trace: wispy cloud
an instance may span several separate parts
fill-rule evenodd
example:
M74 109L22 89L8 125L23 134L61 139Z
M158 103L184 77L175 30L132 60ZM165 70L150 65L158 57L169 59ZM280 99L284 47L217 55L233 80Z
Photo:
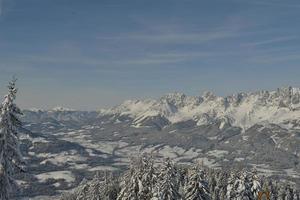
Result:
M129 40L138 40L146 42L168 43L200 43L218 40L233 37L238 36L238 33L234 31L228 30L218 30L216 31L204 33L166 33L144 34L131 34L120 36L107 36L109 37L103 36L97 37L98 39L109 40L120 40L124 39Z
M177 64L186 62L190 61L201 60L211 58L215 58L221 56L228 55L230 52L218 52L196 51L173 51L174 52L143 53L136 55L121 57L117 59L107 58L103 57L98 57L88 56L77 54L73 56L64 56L54 55L51 53L47 54L43 54L25 55L15 56L11 59L7 58L2 60L2 64L0 65L0 69L9 67L15 70L21 71L28 70L27 66L33 70L36 68L40 68L44 66L63 66L67 70L74 69L78 66L86 67L92 70L112 70L123 69L124 65L131 69L151 66L152 67L158 66L159 67L164 64Z
M281 55L269 55L257 56L251 59L250 58L250 62L252 62L262 64L275 64L283 62L298 61L300 61L300 53L298 54L297 54L293 53L295 54Z
M99 58L91 57L80 55L64 57L55 56L51 55L29 55L23 56L19 58L25 62L34 63L41 63L60 64L64 65L65 64L76 64L86 66L103 66L110 65L114 66L119 65L142 65L176 63L198 58L210 57L216 54L205 52L173 52L171 53L164 53L154 54L146 53L130 57L120 58L118 60L112 59Z
M299 38L295 36L282 36L284 37L280 37L264 40L262 40L254 42L244 44L243 46L255 46L268 45L278 43L290 41L297 39Z
M151 22L139 19L137 23L141 24L140 25L141 29L133 32L122 33L121 35L98 36L97 39L101 40L124 41L133 41L153 43L174 44L198 44L208 42L216 41L224 39L228 39L240 36L240 30L246 25L233 17L228 17L230 18L226 19L221 23L208 29L204 30L193 24L184 24L186 25L163 22Z

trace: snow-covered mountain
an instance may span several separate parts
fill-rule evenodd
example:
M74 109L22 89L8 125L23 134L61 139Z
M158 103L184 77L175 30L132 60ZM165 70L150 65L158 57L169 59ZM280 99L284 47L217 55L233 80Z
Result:
M280 180L289 180L300 186L300 103L300 89L289 87L270 92L264 91L238 94L226 97L218 97L209 92L199 96L193 97L178 93L169 94L155 100L129 100L116 107L106 110L88 112L59 108L48 110L31 109L23 111L24 115L22 119L24 126L21 145L23 155L29 164L28 169L32 174L19 178L23 192L17 195L24 197L36 197L40 199L39 195L59 195L60 191L71 189L78 185L83 178L102 170L125 170L129 162L129 157L146 152L151 153L159 158L169 157L182 164L188 164L201 162L213 168L229 168L243 166L250 169L255 167L260 174Z
M300 88L285 87L279 88L275 91L262 91L246 93L240 93L225 97L216 96L210 92L206 92L201 96L190 96L180 93L174 93L168 94L156 100L129 100L116 107L101 112L102 115L108 115L127 116L133 119L133 125L137 127L144 126L146 122L153 119L166 125L191 120L197 121L197 125L203 125L212 124L218 122L221 130L226 125L236 126L245 130L256 124L277 124L284 128L300 128Z
M70 121L79 122L91 120L97 118L97 117L99 113L95 111L78 111L66 108L60 107L56 107L50 110L31 109L25 110L23 112L24 116L23 117L23 121L29 122L33 122L37 123L47 121L45 120L52 121Z

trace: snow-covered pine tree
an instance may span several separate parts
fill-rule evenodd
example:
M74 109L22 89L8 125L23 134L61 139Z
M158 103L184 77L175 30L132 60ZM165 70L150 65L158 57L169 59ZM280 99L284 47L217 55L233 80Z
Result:
M246 172L244 171L232 171L230 174L228 181L227 190L227 199L232 199L236 200L245 199L252 199L252 197L250 181Z
M257 170L255 168L253 171L252 169L251 177L249 177L250 181L251 188L251 192L253 196L254 199L257 199L258 198L258 194L262 187L261 188L260 180L257 174Z
M300 200L300 196L299 189L298 191L295 187L294 190L294 200Z
M63 193L60 198L60 200L76 200L76 194L74 193Z
M227 199L234 199L236 195L235 194L236 190L235 192L235 187L236 173L238 172L234 171L230 171L229 174L227 181L226 194Z
M83 179L78 187L77 186L75 193L74 191L75 200L86 200L88 195L88 192L90 188L90 185L86 179Z
M180 193L178 192L179 190L179 183L177 171L176 167L174 165L168 157L165 161L160 174L159 175L159 181L158 186L159 184L159 200L178 200L182 199Z
M60 200L116 200L119 191L118 184L113 176L111 174L108 177L106 172L104 178L97 173L92 180L88 181L85 179L81 182L79 186L71 193L67 193L63 194L60 198Z
M115 181L111 173L105 172L104 179L99 175L101 174L96 174L93 179L89 182L89 186L88 193L86 199L87 200L114 200L117 198L118 190L117 184L115 184Z
M103 191L102 191L105 186L103 181L101 179L99 175L100 174L96 174L92 180L88 183L89 185L86 199L93 200L101 200L102 198Z
M138 174L134 168L134 167L132 164L128 172L124 174L122 178L121 177L121 182L120 184L121 190L118 195L117 200L138 200L139 184Z
M214 200L220 200L224 198L221 198L221 194L220 189L219 187L215 187L214 191L213 192L212 194L211 192L211 199Z
M152 156L150 156L146 154L143 154L138 163L139 167L138 165L139 188L138 197L140 200L147 200L152 198L154 191L154 187L156 184L156 180L157 178L154 167L154 162Z
M185 194L185 200L210 200L211 198L210 194L209 193L208 183L204 180L204 172L197 167L194 167L196 168L190 170L189 173L189 179L188 183L186 187Z
M215 186L219 189L218 194L219 192L219 198L222 199L226 199L227 187L228 179L228 175L227 171L220 171L220 172L217 179L217 186Z
M119 190L120 192L119 182L118 178L115 177L114 178L112 173L110 173L109 176L105 176L104 185L102 192L103 192L103 200L116 200L118 196Z
M279 189L279 195L278 195L280 200L286 200L287 193L286 188L286 183L285 183L281 185Z
M183 166L179 166L177 170L179 179L179 192L180 194L184 194L185 185L186 185L188 181L187 172L188 172L187 168Z
M210 169L208 173L208 185L210 194L212 194L216 191L215 190L217 183L215 175L215 171L212 169Z
M16 84L16 79L13 79L8 86L8 93L5 97L1 105L0 110L0 172L0 200L8 200L11 192L15 186L13 175L18 171L23 171L23 160L21 155L19 146L18 129L22 125L20 119L19 121L18 115L22 114L21 111L14 102L16 98L17 91Z
M291 184L287 184L286 188L286 192L287 196L286 194L286 200L293 200L294 194L293 188L289 185Z
M279 199L278 195L279 191L279 186L277 185L279 185L277 181L275 181L269 180L268 187L268 188L270 191L271 200L277 200Z
M235 194L234 199L241 200L250 200L254 199L252 195L250 182L249 177L249 175L244 171L240 171L236 177L236 179L234 185Z

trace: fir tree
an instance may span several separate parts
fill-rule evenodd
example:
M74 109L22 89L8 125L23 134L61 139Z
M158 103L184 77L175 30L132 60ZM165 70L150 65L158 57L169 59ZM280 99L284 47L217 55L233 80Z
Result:
M215 187L215 188L212 194L211 193L212 200L220 200L224 198L221 198L221 194L220 189L219 187Z
M212 194L216 191L215 190L217 183L215 176L215 174L214 170L209 170L208 181L208 185L210 194Z
M235 192L236 194L235 188L235 184L236 176L234 171L230 171L230 173L228 179L226 190L226 197L229 199L234 199L236 197Z
M187 200L210 200L211 198L209 192L208 184L204 179L204 172L198 169L198 167L195 167L197 168L191 170L189 173L189 180L187 186L186 185L185 198Z
M295 187L294 192L294 200L300 200L300 193L299 192Z
M75 194L74 197L75 195L75 200L86 200L88 196L88 192L90 188L90 185L86 179L83 179L80 184L76 189L74 193Z
M258 198L258 194L262 187L261 186L260 181L257 174L257 170L255 168L252 172L252 174L250 178L251 190L251 192L253 196L252 198L256 199Z
M278 192L279 194L279 189L278 182L276 181L272 182L270 179L268 186L268 187L270 191L271 196L271 200L277 200L279 199Z
M138 164L139 164L138 168L139 186L138 198L141 200L146 200L150 199L153 195L154 186L156 185L156 175L153 163L153 158L147 155L143 155L140 159Z
M116 185L114 179L111 174L109 175L108 176L106 171L103 179L98 173L89 184L88 197L87 199L90 200L114 200L117 198L118 190L117 183Z
M289 185L291 184L287 184L286 188L286 192L287 196L286 194L286 200L293 200L294 198L294 192L293 188Z
M117 200L138 200L139 184L138 175L133 166L131 166L130 170L122 177L121 184L121 190L117 198Z
M88 193L88 198L86 199L93 200L99 200L103 199L101 198L103 191L102 191L104 186L105 187L98 174L90 181L88 190L87 195Z
M282 185L281 184L279 191L279 199L282 200L286 200L287 193L286 190L286 184Z
M228 173L224 172L220 172L217 180L217 186L215 186L219 189L218 193L219 191L219 198L221 199L225 199L226 197L227 189L228 177Z
M179 182L177 171L175 167L171 161L169 160L171 159L166 159L162 168L162 170L159 176L159 199L162 200L180 200L181 198L181 196L178 191L179 191L179 186L178 182Z
M251 189L250 181L248 177L248 176L245 171L242 171L237 174L234 186L235 193L234 198L238 200L248 200L253 199Z
M11 192L15 186L13 175L18 171L23 171L23 162L22 157L20 151L19 144L18 131L22 124L18 117L18 115L22 114L20 109L16 105L14 102L16 98L17 90L15 83L16 83L16 79L13 79L9 84L8 89L8 93L5 97L3 102L1 106L0 121L0 200L8 200Z

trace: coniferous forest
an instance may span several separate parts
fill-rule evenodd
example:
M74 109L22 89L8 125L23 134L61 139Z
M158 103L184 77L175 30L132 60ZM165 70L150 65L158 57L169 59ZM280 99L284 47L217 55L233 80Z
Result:
M71 193L64 194L60 200L223 200L227 199L234 200L255 200L260 199L283 200L300 200L300 195L299 190L293 185L286 182L280 182L258 175L255 169L249 171L241 169L237 170L229 170L211 169L204 166L201 163L190 166L182 166L174 164L170 159L165 159L162 163L156 164L155 160L150 155L143 155L132 160L130 167L126 172L120 175L106 173L98 174L90 181L85 180Z

